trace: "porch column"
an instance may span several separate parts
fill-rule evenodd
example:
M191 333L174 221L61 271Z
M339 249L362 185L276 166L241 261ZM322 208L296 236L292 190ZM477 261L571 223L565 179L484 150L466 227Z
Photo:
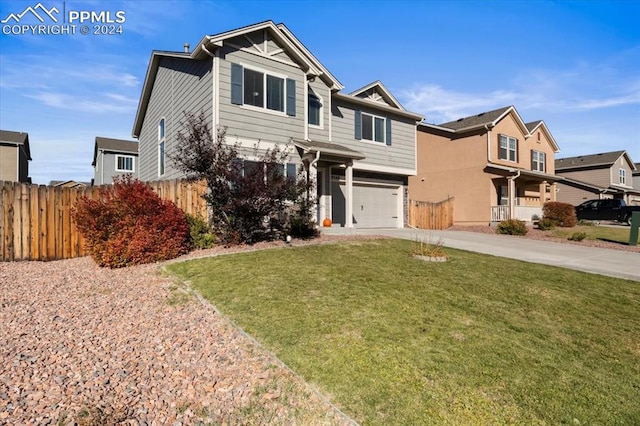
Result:
M541 207L543 206L546 201L547 191L547 181L542 181L539 185L539 203Z
M509 219L515 219L515 195L516 191L515 184L515 177L513 176L508 178L508 195L509 215Z
M550 186L550 201L555 202L557 199L556 200L557 186L555 182Z
M353 166L353 161L348 161L346 165L345 176L345 227L349 228L353 227Z
M308 169L308 178L310 183L312 183L312 187L317 187L318 183L317 175L318 177L318 171L317 164L313 165L309 164ZM321 223L321 218L319 222L318 213L319 213L318 208L319 207L318 203L312 203L310 210L310 215L312 219L315 218L316 223ZM311 201L314 197L313 194L309 194ZM317 194L317 189L316 192Z
M327 166L324 179L325 183L325 211L326 217L330 218L333 222L332 203L332 187L331 166Z

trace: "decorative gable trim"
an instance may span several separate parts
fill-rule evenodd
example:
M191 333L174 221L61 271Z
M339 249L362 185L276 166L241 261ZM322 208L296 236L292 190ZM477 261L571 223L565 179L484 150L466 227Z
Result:
M363 94L372 89L374 89L379 92L369 96L368 99L372 101L377 102L383 101L388 104L392 107L397 108L403 111L407 111L383 84L380 80L378 80L348 94L351 96L358 97L362 99L367 99L359 96L359 95Z

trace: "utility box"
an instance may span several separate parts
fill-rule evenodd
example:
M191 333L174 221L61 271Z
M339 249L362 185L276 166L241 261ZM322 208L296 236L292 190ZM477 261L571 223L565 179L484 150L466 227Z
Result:
M629 243L630 246L635 246L637 245L639 229L640 227L640 212L635 211L637 212L632 212L631 225Z

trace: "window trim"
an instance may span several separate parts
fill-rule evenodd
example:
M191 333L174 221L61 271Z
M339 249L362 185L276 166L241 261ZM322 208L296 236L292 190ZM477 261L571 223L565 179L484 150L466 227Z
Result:
M622 168L619 168L619 172L618 175L619 179L619 184L623 185L627 185L626 180L626 169Z
M541 151L533 150L531 152L531 169L534 171L543 172L541 173L546 173L546 153ZM538 160L535 160L535 157L537 153L538 155ZM539 166L540 164L542 165L542 169L541 170ZM540 156L542 156L542 161L540 161ZM536 167L536 162L538 165L538 167Z
M503 134L499 134L498 141L498 159L501 160L516 163L518 162L518 139L514 137ZM501 158L502 150L502 138L505 138L507 142L506 149L506 158ZM515 141L515 148L511 149L509 144L510 140ZM514 160L510 160L510 152L514 152Z
M361 124L361 140L369 143L373 143L377 145L381 144L383 145L387 145L387 137L386 133L387 123L387 117L377 115L366 112L361 112L360 116ZM364 121L363 119L365 115L371 116L372 118L371 128L372 134L373 139L366 139L364 136ZM376 119L383 119L382 132L382 141L375 140L375 123Z
M158 176L161 177L166 174L166 120L163 116L158 123L158 141L157 145L158 149L158 160L157 164L158 168Z
M315 92L311 87L308 87L307 102L307 122L308 126L317 129L324 129L324 98L320 95ZM319 113L319 124L313 124L309 122L311 109L309 106L309 99L312 95L317 98L320 104Z
M119 172L130 173L135 173L135 156L131 155L121 154L116 154L115 157L115 171ZM120 158L127 159L131 159L131 164L132 168L130 170L126 169L120 169L118 166L118 161Z
M247 65L243 63L238 63L236 64L242 67L242 104L237 106L251 110L272 114L279 116L291 117L295 117L287 114L288 96L288 87L287 80L296 80L291 78L286 75L270 71L251 65ZM246 69L263 74L263 106L261 107L244 103L245 75L245 71ZM268 89L267 80L267 76L278 78L283 81L283 93L282 91L283 99L283 111L271 109L267 107L267 93Z

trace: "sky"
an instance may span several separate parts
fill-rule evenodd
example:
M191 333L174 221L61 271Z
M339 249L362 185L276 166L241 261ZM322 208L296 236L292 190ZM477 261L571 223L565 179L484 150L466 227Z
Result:
M561 149L556 158L626 149L633 160L640 163L640 1L398 1L144 1L23 1L1 0L0 9L0 29L0 129L29 132L31 152L30 175L35 183L47 183L51 180L89 181L93 177L92 156L96 136L131 139L134 118L152 50L182 51L185 42L194 48L203 37L268 20L283 22L345 87L345 94L380 79L406 109L426 116L425 122L437 124L513 104L525 122L544 120ZM75 34L34 34L20 26L40 24L50 27L75 24ZM43 24L30 12L15 20L28 7L37 8ZM92 34L112 24L119 34ZM89 34L81 34L82 24L88 24ZM58 22L43 13L47 9Z

